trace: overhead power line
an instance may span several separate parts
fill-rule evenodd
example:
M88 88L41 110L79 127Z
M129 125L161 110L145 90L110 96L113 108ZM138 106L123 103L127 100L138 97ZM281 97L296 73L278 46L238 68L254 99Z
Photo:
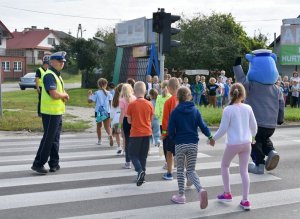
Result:
M0 7L12 9L17 10L29 12L44 14L54 15L59 16L71 17L87 19L103 20L120 21L122 20L119 18L108 18L92 17L84 16L72 15L56 13L41 11L32 10L19 8L12 7L6 6L1 5Z

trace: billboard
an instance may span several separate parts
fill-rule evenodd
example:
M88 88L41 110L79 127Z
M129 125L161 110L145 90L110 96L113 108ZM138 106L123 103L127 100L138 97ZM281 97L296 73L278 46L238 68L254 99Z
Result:
M296 25L282 25L281 28L280 50L280 64L283 65L300 65L300 25L298 24Z
M127 21L120 23L116 24L116 31L115 29L116 37L116 46L125 47L127 46L142 45L150 44L155 42L155 35L152 31L152 19L148 19L148 20L144 17L140 18L138 18L133 20Z

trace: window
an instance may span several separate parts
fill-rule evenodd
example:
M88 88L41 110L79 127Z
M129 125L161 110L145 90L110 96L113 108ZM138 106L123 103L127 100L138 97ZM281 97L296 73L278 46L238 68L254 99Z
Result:
M38 59L42 60L44 56L44 51L38 51Z
M48 38L48 44L51 45L55 45L55 38Z
M10 62L9 61L5 61L3 62L2 63L2 67L4 71L10 71Z
M14 64L14 70L15 72L20 71L22 71L22 62L20 61L15 61Z

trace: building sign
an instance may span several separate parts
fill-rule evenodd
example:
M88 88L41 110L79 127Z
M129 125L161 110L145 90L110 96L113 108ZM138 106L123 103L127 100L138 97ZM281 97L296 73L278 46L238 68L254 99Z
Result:
M148 19L148 21L145 17L141 17L143 18L140 18L116 24L116 38L115 43L116 41L116 46L124 47L128 46L145 45L150 44L155 42L155 35L152 31L152 19Z
M280 64L283 65L300 65L300 25L298 24L296 25L282 25L281 27L280 52Z

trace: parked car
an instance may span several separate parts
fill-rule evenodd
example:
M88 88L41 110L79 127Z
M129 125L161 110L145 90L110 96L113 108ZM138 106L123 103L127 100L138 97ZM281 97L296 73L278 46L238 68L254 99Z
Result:
M21 90L25 90L27 88L36 88L35 79L36 79L35 77L35 73L33 72L25 74L22 78L21 76L19 84Z

